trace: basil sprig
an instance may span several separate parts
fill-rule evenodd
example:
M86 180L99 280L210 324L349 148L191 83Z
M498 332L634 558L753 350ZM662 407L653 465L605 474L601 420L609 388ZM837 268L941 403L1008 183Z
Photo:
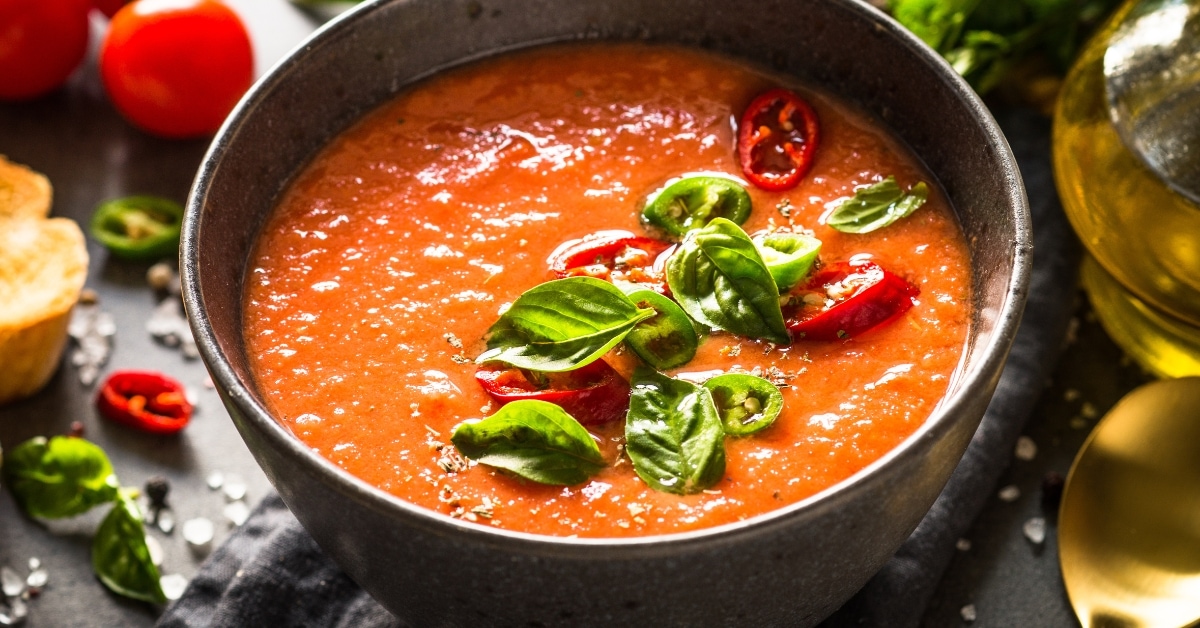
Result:
M94 572L109 589L123 596L163 605L167 600L161 586L158 569L153 562L147 545L140 511L129 490L121 490L118 499L95 533L92 544L92 564Z
M92 554L93 569L104 585L117 594L154 603L166 603L158 571L150 556L140 513L133 498L137 491L120 488L108 457L100 447L80 438L58 436L49 439L37 437L21 443L6 454L2 467L4 480L20 506L31 516L46 518L61 518L79 515L97 506L112 502L112 509L100 525L93 539Z
M606 465L596 443L584 427L559 406L540 400L519 400L507 404L489 418L461 423L454 430L451 440L463 455L482 464L506 470L519 476L542 484L569 485L582 483Z
M723 476L725 467L724 430L709 390L685 381L671 378L645 367L638 367L633 373L631 401L626 424L626 450L639 477L655 490L678 494L697 493L717 483Z
M591 277L571 277L541 284L523 293L489 330L488 349L476 359L480 363L494 361L503 362L517 368L547 372L567 371L587 365L602 356L623 340L634 326L655 314L654 309L641 309L612 284Z
M738 225L724 218L714 218L704 229L692 230L666 264L668 283L673 295L688 315L706 326L753 338L762 338L778 344L790 343L779 301L779 290L754 243Z
M911 214L924 204L928 196L928 186L923 182L918 182L907 192L900 188L892 175L880 182L857 189L853 197L844 201L834 209L826 219L826 225L841 232L861 234L871 232L887 226Z
M83 439L58 437L50 439L36 437L20 444L7 453L3 463L4 479L20 507L31 516L53 519L79 515L98 505L114 501L117 497L118 483L108 458L99 447Z

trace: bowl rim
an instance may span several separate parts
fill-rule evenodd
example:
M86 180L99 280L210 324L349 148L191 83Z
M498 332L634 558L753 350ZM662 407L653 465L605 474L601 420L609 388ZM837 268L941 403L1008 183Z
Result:
M368 0L317 29L260 78L234 108L208 147L189 194L181 236L180 261L184 306L201 356L214 381L268 445L284 456L297 460L326 486L370 509L435 535L453 534L465 542L504 547L529 554L621 557L674 554L698 546L738 542L741 538L790 525L791 519L809 517L837 508L867 486L886 480L880 470L912 451L921 441L938 440L943 433L951 430L973 391L990 388L1002 368L1018 328L1029 288L1032 260L1031 214L1016 160L1002 131L981 99L944 59L884 12L860 0L826 0L855 13L923 61L981 126L988 143L996 149L1007 194L1003 201L1013 217L1013 266L1000 309L996 312L991 338L967 370L962 360L949 385L958 387L942 399L920 427L891 450L847 478L804 499L742 520L683 532L625 537L574 537L545 535L479 525L413 504L357 478L307 446L257 402L237 376L219 343L202 302L198 250L203 210L214 175L237 130L253 116L258 105L300 64L324 45L350 31L378 7L411 0ZM436 72L509 51L574 40L565 37L530 41L458 59L450 65L432 69ZM428 77L428 71L402 84L401 89Z

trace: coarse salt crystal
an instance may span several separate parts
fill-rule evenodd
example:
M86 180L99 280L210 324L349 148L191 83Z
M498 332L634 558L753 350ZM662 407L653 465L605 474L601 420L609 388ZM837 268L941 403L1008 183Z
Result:
M207 552L211 548L214 532L214 525L211 520L201 517L188 520L182 525L182 534L191 549L195 552L203 554Z
M1021 491L1016 485L1009 485L1002 488L998 493L999 499L1006 502L1014 502L1020 497Z
M31 589L41 589L45 587L48 582L48 570L41 568L37 568L30 572L26 579L26 585Z
M960 538L956 543L956 550L964 552L971 550L972 545L970 540L964 538Z
M4 566L0 568L0 586L5 596L11 598L20 596L25 588L25 580L14 570L7 566Z
M1034 517L1025 522L1023 529L1025 537L1031 542L1038 545L1042 544L1045 540L1046 534L1046 523L1044 518L1038 517Z
M1025 461L1033 460L1036 456L1037 452L1037 445L1029 436L1021 436L1018 440L1015 449L1014 454L1017 459Z
M225 496L228 501L233 502L239 501L245 498L247 490L246 484L236 477L231 477L225 482L223 491Z
M212 471L207 477L206 482L208 487L212 490L217 490L221 488L224 482L224 475L219 471Z
M976 607L972 604L964 605L960 610L960 614L964 622L974 622L977 618L977 614Z
M145 536L145 543L150 556L151 561L156 567L160 567L162 565L164 557L164 552L160 543L153 537L149 536Z
M249 509L244 501L236 501L226 505L223 512L226 518L235 526L240 526L245 523L249 516Z
M173 601L179 599L182 595L188 584L188 579L179 574L170 574L160 577L160 585L166 598Z

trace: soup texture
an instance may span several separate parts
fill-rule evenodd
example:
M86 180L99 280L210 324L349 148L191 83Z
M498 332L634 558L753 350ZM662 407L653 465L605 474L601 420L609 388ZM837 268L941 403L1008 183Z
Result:
M303 442L346 471L415 505L487 526L557 536L613 537L673 533L743 520L813 496L877 460L920 427L944 395L962 355L969 322L969 257L963 237L943 192L917 159L877 121L831 96L706 52L641 44L571 44L511 54L441 73L406 90L333 140L296 178L263 228L248 268L244 306L245 342L260 393L274 415ZM811 168L795 187L778 192L746 184L753 208L742 227L747 233L780 228L802 230L821 240L818 268L866 256L919 289L908 311L866 333L824 341L798 337L788 345L721 332L702 333L696 357L666 374L698 382L718 372L752 372L780 387L784 404L775 424L750 436L725 436L725 471L713 485L687 496L658 491L639 478L625 450L625 420L587 426L607 464L582 483L564 486L540 484L462 457L449 439L457 424L495 414L500 407L474 379L489 328L522 293L553 278L547 260L562 242L617 228L655 236L640 218L647 198L674 178L694 172L723 173L744 181L737 149L739 119L754 97L782 85L811 103L821 129ZM929 200L911 215L870 233L844 233L826 225L831 207L891 175L905 189L926 181ZM640 359L621 344L603 359L628 379Z

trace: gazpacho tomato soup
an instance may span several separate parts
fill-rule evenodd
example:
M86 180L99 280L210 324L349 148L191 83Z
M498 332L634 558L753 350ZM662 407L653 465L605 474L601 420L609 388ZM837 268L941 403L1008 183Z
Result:
M707 52L646 44L589 43L551 46L486 60L439 74L406 90L333 140L296 178L265 225L249 264L244 304L245 342L261 396L278 420L315 451L359 478L416 505L488 526L556 536L613 537L673 533L738 521L802 500L854 474L902 442L924 422L944 395L962 354L969 323L969 253L945 195L914 155L876 120L830 95ZM624 449L624 419L587 427L608 464L582 483L566 486L540 484L459 456L449 437L463 420L488 417L500 408L474 378L490 325L525 291L553 278L546 261L561 243L607 229L654 236L641 218L646 198L674 178L694 172L724 173L744 183L754 208L742 228L750 234L767 229L801 229L822 241L818 266L866 256L920 290L904 313L860 336L779 344L722 332L703 333L694 359L666 374L696 381L720 372L750 372L779 385L785 404L774 425L751 436L725 438L725 471L716 483L689 496L656 491L639 479ZM783 86L810 104L821 129L809 172L792 188L773 192L746 182L737 149L739 119L756 96ZM870 233L846 233L827 226L830 208L890 176L906 189L927 181L928 201L911 215ZM603 359L628 379L640 360L620 344Z

